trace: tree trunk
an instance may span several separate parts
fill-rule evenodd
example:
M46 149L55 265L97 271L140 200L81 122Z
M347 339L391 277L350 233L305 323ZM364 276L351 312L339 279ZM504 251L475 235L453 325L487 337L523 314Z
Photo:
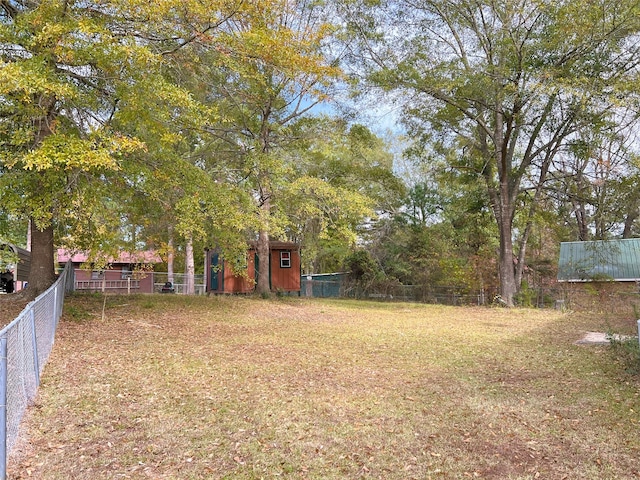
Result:
M578 229L578 240L583 241L589 240L588 217L584 208L584 204L580 203L581 204L576 205L574 211Z
M27 234L26 245L26 249L30 251L31 247L31 235L32 223L30 220L28 223Z
M510 218L503 218L497 222L500 234L499 271L500 277L500 295L506 306L510 307L514 305L514 299L517 289L514 266L514 260L512 236L512 222Z
M175 256L174 247L173 228L169 227L168 231L169 231L168 245L167 264L167 268L168 276L167 281L174 284L174 264Z
M28 285L26 296L30 298L35 298L53 284L56 278L54 259L54 232L53 223L41 230L31 217L30 222L31 239L30 237L30 248L31 252ZM57 115L55 110L56 98L49 96L40 96L36 100L46 113L41 117L34 118L36 133L34 140L34 144L37 148L52 132L51 128ZM52 220L54 215L51 215L48 220Z
M526 262L526 257L528 242L533 226L533 219L537 209L542 193L543 189L551 163L550 161L551 157L547 156L540 173L537 183L534 196L531 202L526 224L523 232L518 243L519 249L518 251L517 262L515 266L515 283L518 291L522 288L522 284Z
M56 278L54 267L54 227L51 225L43 229L38 228L31 220L31 254L28 287L25 294L30 298L34 298L51 286L54 282Z
M195 294L195 265L193 251L193 240L192 235L188 235L185 251L186 259L185 258L186 266L186 282L185 293L191 295Z
M632 209L627 215L625 219L624 226L623 235L622 233L622 238L626 239L628 238L632 238L633 230L633 224L640 214L640 211L637 209Z
M490 186L488 190L496 223L498 228L500 245L499 250L499 279L500 289L499 293L501 301L505 306L513 307L514 303L514 297L518 290L514 265L514 256L512 235L513 225L513 202L509 193L509 187L507 182L501 182L500 188L500 192Z
M518 285L515 272L513 242L512 236L513 232L513 202L509 193L508 183L501 186L501 195L494 189L489 186L489 194L496 223L498 228L500 245L499 250L499 280L500 288L499 295L503 304L510 307L514 306L514 298L518 290Z
M269 294L271 290L270 279L270 253L269 228L269 223L271 212L271 204L269 196L266 194L260 212L262 217L261 228L259 232L257 244L256 248L259 262L258 265L258 273L257 277L256 293L263 295Z
M493 204L493 209L499 232L500 247L499 254L499 266L500 296L505 305L510 307L514 306L514 298L518 288L516 282L514 264L513 241L512 237L514 208L515 197L514 193L517 189L517 182L512 178L511 163L512 159L509 154L508 141L504 134L504 119L499 108L494 117L495 124L493 141L495 145L496 162L498 177L498 190L489 193ZM496 104L502 104L499 100Z
M256 293L263 295L269 294L271 290L270 285L269 273L270 269L270 254L269 235L267 231L263 229L259 233L257 245L257 253L259 261L258 279L256 289Z
M583 241L589 240L589 218L585 208L585 201L582 197L586 196L585 193L587 189L584 187L584 183L582 167L577 175L576 182L577 193L572 198L572 203L576 220L578 231L578 240Z

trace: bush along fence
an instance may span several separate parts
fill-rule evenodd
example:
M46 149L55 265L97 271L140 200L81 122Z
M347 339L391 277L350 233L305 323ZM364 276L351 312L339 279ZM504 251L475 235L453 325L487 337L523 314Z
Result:
M55 332L62 311L65 293L73 288L73 267L69 263L52 286L25 307L19 316L0 331L0 480L6 480L7 458L17 439L20 422L29 404L34 400L39 383L41 373L53 347Z

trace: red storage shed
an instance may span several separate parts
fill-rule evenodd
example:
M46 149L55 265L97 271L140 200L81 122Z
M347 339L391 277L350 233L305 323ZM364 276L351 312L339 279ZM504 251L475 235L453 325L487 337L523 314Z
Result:
M207 291L213 293L249 293L254 291L260 264L260 260L257 254L255 244L251 244L247 252L247 277L233 274L229 265L221 256L217 250L209 250L207 254L206 283ZM270 270L269 274L271 291L300 292L301 277L300 245L294 242L271 241L270 246Z

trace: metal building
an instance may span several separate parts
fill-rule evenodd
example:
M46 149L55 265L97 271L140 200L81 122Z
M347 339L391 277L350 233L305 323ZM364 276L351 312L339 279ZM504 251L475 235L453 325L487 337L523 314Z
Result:
M600 281L605 280L623 282L640 281L640 238L624 239L600 241L566 242L561 243L558 273L558 282L577 282Z

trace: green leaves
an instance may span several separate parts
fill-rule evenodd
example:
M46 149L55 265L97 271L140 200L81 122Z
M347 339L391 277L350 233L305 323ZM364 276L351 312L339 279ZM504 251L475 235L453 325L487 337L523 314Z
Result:
M526 259L520 257L514 269L513 256L524 255L534 216L526 205L536 205L556 165L554 161L582 131L600 132L611 119L620 114L621 101L637 104L639 96L636 77L640 48L636 39L639 26L636 1L619 0L595 3L579 0L564 2L510 0L505 2L429 0L425 2L398 2L368 9L364 2L356 2L380 23L376 25L360 24L364 31L359 46L369 78L375 85L394 93L395 98L405 99L403 117L417 143L414 152L430 152L426 162L443 161L464 176L480 178L484 183L487 203L494 215L500 238L500 263L501 295L510 303L519 283ZM513 221L521 213L526 220L525 225L515 229ZM466 184L460 182L460 196L465 195ZM383 36L367 35L373 28ZM533 201L526 197L530 191Z
M140 150L144 150L144 144L138 140L129 138L119 135L110 135L103 139L97 134L93 134L89 139L83 139L73 136L61 134L52 134L45 138L38 149L29 152L22 157L23 168L27 170L41 170L57 168L70 169L77 169L85 171L98 171L102 169L119 170L118 159L121 155L131 154Z
M54 96L71 100L76 96L76 88L72 85L63 81L55 75L54 71L47 69L42 57L36 56L19 62L4 62L0 64L0 95L12 97L16 101L24 103L28 107L38 102L35 96L40 95Z
M0 31L0 195L3 207L18 219L33 218L39 227L56 225L60 241L71 247L109 250L127 236L121 223L135 181L131 174L143 172L150 153L159 151L157 144L180 144L181 138L168 123L187 112L194 117L202 115L187 92L162 79L162 58L151 50L149 42L136 38L137 28L123 29L134 18L141 2L86 2L46 0L25 5L12 11L8 6Z
M92 2L45 0L5 12L0 32L0 195L3 207L21 218L33 217L40 226L56 225L60 242L88 250L107 250L126 241L138 247L143 240L168 245L168 230L195 243L196 250L217 245L232 259L247 239L263 230L275 237L311 238L353 244L357 225L373 214L374 202L389 209L402 185L391 173L391 157L380 140L364 128L341 126L337 134L327 125L332 141L309 142L309 137L322 131L301 126L317 104L327 99L336 83L344 77L330 48L336 29L322 1L281 2L176 1L111 0Z
M327 182L317 178L304 176L293 181L284 193L284 204L289 206L286 211L291 222L301 228L314 218L320 222L318 238L327 238L331 233L351 243L355 243L355 226L367 216L373 216L373 203L371 199L353 190L332 186ZM304 232L299 231L298 237Z

